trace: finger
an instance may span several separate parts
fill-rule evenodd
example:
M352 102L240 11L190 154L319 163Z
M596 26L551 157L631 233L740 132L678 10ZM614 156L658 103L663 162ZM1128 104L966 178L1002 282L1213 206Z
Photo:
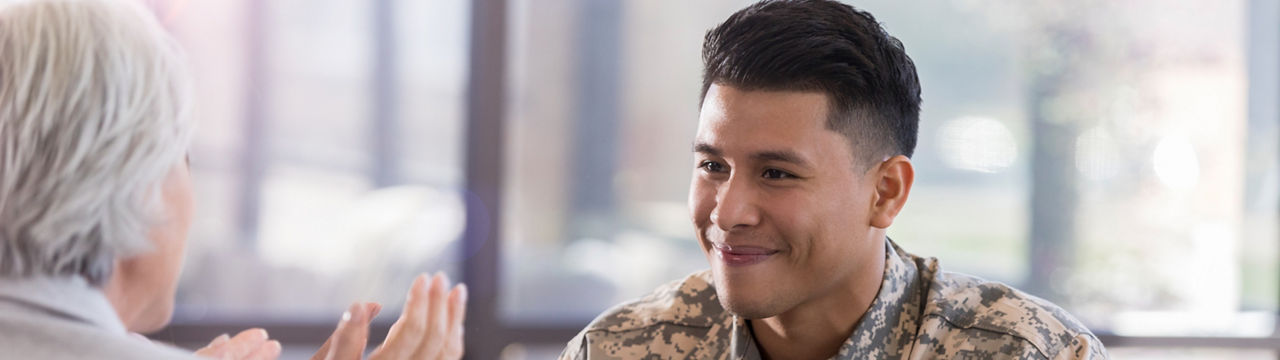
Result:
M327 356L328 350L331 346L333 339L337 333L338 329L335 328L335 332L328 338L326 340L311 359L312 360L324 360ZM373 318L377 316L381 309L381 305L374 302L365 302L360 305L365 307L371 324Z
M449 307L450 317L450 323L452 327L462 328L465 321L468 293L468 289L465 284L459 284L454 287L450 294L450 303Z
M326 340L313 356L309 360L325 360L328 356L329 350L333 341L333 339L337 334L337 330L335 327L335 332L328 338Z
M364 303L368 311L370 320L370 324L377 319L376 318L380 313L382 308L381 304L374 302L368 302Z
M260 328L246 329L233 337L223 346L226 348L222 356L225 358L240 359L245 357L261 346L268 340L269 336L265 330Z
M359 304L352 304L339 323L331 339L330 346L327 350L325 360L357 360L361 358L367 343L369 319L364 307Z
M221 334L210 342L207 346L199 349L195 352L195 355L205 357L220 359L225 352L225 344L229 341L230 337L228 334Z
M465 284L459 284L450 292L449 301L449 333L446 339L445 347L441 354L441 358L447 360L454 360L461 359L464 352L464 328L463 324L465 317L466 309L467 289Z
M212 340L208 347L216 347L221 346L227 343L231 338L229 334L224 333Z
M258 348L243 359L250 360L275 360L280 356L282 348L280 343L275 340L269 340L264 343Z
M420 359L433 359L439 356L443 349L448 329L447 298L448 278L439 272L432 279L431 286L428 293L430 299L429 310L427 318L427 330L413 358Z
M390 329L387 337L383 344L372 354L370 358L386 357L396 359L412 356L419 344L425 330L429 301L427 294L427 274L420 274L414 281L407 295L404 307L400 316Z

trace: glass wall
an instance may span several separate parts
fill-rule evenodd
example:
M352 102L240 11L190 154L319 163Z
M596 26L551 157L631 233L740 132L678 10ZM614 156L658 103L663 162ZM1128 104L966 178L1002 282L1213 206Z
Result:
M472 298L498 319L468 329L470 347L512 358L551 358L565 342L529 341L517 330L575 332L603 310L708 266L694 239L686 204L701 73L700 52L704 32L750 1L533 0L148 1L187 49L196 83L199 132L191 151L198 206L174 325L271 322L325 335L348 302L372 299L396 310L413 274L444 269L457 279L470 256L459 251L465 223L467 168L501 169L501 207L494 215L501 261L476 265L498 273L498 289ZM903 43L918 67L924 97L914 192L888 235L910 252L939 258L944 269L1000 280L1057 302L1106 336L1268 336L1276 328L1279 185L1280 5L1268 0L1162 0L1116 1L865 0L853 4L871 12ZM472 5L504 3L505 96L476 102L505 109L500 142L480 144L468 132L466 100L474 15ZM1128 348L1115 350L1116 358L1275 357L1266 350ZM502 163L469 163L467 145L503 148ZM302 357L322 336L285 352Z
M464 1L272 1L158 2L171 29L186 48L196 82L198 131L191 153L198 206L174 322L180 324L242 320L333 323L351 301L372 299L397 308L414 274L444 270L457 279L459 238L465 220L461 198L463 101L469 4Z
M913 161L918 172L910 201L888 234L908 251L939 258L944 268L1005 282L1060 303L1100 333L1130 336L1270 336L1277 302L1277 128L1274 87L1252 82L1275 77L1275 69L1251 67L1252 62L1274 58L1255 54L1261 34L1251 32L1248 1L1018 2L935 0L925 4L888 1L856 1L902 41L918 67L924 98L919 144ZM693 237L686 201L691 168L690 145L697 121L702 34L749 1L515 1L511 1L509 139L507 164L502 313L510 321L581 326L606 308L708 266Z

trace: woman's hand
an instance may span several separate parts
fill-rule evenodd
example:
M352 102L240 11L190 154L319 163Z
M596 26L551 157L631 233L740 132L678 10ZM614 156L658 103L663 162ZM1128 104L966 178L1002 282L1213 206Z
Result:
M400 317L392 326L384 343L370 354L369 359L435 359L450 360L461 359L463 352L463 324L465 315L467 291L465 285L459 284L450 289L449 280L442 273L428 278L425 273L416 278L408 293L404 309ZM311 360L361 360L367 343L369 324L378 311L377 303L357 303L351 305L331 336Z
M221 360L276 360L281 353L281 345L278 341L270 340L266 331L258 328L242 331L234 337L224 334L214 339L209 345L196 351L194 355Z

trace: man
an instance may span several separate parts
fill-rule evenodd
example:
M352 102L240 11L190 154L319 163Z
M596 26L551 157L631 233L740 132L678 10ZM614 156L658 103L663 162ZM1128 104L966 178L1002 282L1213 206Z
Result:
M157 331L170 321L188 231L193 217L193 193L186 152L194 124L188 115L188 81L179 48L149 12L133 0L35 0L0 3L0 359L151 359L196 358L188 352L152 343L132 333ZM465 287L451 288L443 275L419 276L411 286L403 312L371 359L456 359L462 356L462 327L466 296ZM315 359L360 359L365 352L369 322L380 308L377 304L357 303L351 306ZM282 347L259 328L220 337L195 355L225 359L275 359Z
M899 41L887 34L870 14L830 0L766 0L739 11L707 33L703 49L704 73L701 110L695 145L689 204L698 239L711 268L668 285L643 298L608 310L570 341L561 359L714 358L747 359L855 359L990 358L1051 359L1107 358L1103 345L1084 326L1053 304L998 283L940 270L937 260L909 254L886 237L886 231L907 201L915 172L909 159L916 144L920 90L914 66Z

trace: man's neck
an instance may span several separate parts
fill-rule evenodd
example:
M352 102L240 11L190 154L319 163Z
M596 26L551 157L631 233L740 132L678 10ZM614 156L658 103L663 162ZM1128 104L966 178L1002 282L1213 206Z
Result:
M835 290L799 305L786 312L773 317L750 321L751 330L762 355L767 359L777 360L786 359L825 359L835 355L850 336L878 294L883 278L885 263L884 244L880 244L879 256L869 257L874 260L857 269L842 286Z

